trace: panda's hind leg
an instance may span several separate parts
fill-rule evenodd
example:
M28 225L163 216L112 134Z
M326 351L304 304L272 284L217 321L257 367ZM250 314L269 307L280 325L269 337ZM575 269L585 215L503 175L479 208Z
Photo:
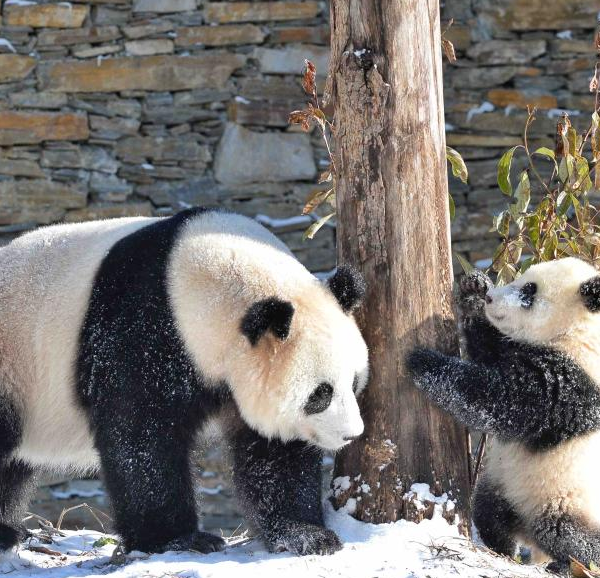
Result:
M571 557L588 567L591 563L600 564L600 529L591 527L583 521L571 515L554 513L540 516L531 526L531 533L536 542L555 561L548 567L557 573L569 574L570 561Z
M19 444L22 430L22 421L16 406L9 400L7 396L0 393L0 552L15 546L23 535L21 523L34 487L34 470L28 465L12 457Z
M521 519L504 496L500 487L484 473L476 486L472 501L473 521L484 544L496 552L511 557L516 554L516 545L515 536L523 526Z
M35 486L35 479L34 470L28 465L18 460L4 460L0 465L0 552L16 545L24 537L25 533L22 522L27 507Z

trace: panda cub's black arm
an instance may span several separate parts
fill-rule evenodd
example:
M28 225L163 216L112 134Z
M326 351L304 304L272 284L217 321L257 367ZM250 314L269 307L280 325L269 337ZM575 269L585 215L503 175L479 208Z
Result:
M556 351L521 344L520 352L514 352L497 365L487 366L425 349L415 350L408 358L407 363L417 385L438 405L451 413L468 427L490 433L506 439L521 440L533 449L545 449L582 434L600 428L600 392L587 374L568 357Z
M462 328L468 356L472 360L484 363L492 363L500 357L501 353L506 347L506 341L503 334L489 322L485 315L485 298L488 290L492 288L493 284L489 277L481 271L476 270L460 278L457 300Z

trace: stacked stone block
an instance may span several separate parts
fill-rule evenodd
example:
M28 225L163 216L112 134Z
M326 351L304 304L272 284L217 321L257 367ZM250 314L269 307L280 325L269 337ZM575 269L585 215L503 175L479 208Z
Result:
M312 244L302 242L302 232L311 222L310 218L286 220L299 215L305 199L315 185L316 172L327 165L327 156L318 137L287 127L288 112L305 104L300 82L305 57L315 61L321 73L326 73L328 53L327 4L318 1L212 2L201 0L78 0L72 3L19 0L5 0L2 5L0 35L0 243L39 225L132 215L167 215L191 205L223 206L260 219L281 236L314 271L329 271L334 265L334 229L328 226Z
M334 227L324 227L310 243L301 240L310 218L286 220L299 215L306 196L315 188L316 174L329 163L319 134L304 134L287 124L288 112L304 105L300 79L305 57L316 63L322 88L328 60L328 7L326 1L94 0L57 1L3 0L1 8L0 37L0 244L21 232L48 223L132 215L166 215L193 204L220 205L262 219L315 271L327 271L334 266ZM489 231L492 213L501 209L505 201L496 186L496 163L503 150L520 142L527 103L540 109L531 134L533 144L552 146L555 123L562 110L566 109L579 127L588 122L594 103L587 86L596 60L592 41L599 7L596 0L442 0L442 23L455 19L447 37L453 41L459 57L455 64L444 64L447 140L466 158L471 175L468 187L450 178L458 213L453 226L454 249L472 261L490 257L497 240Z
M537 107L536 121L530 129L531 146L554 146L556 123L563 111L568 111L572 122L579 130L589 126L594 108L594 97L589 91L589 81L593 74L595 62L594 36L600 6L596 0L443 0L442 15L444 23L454 18L454 24L446 36L454 42L458 57L456 64L444 64L445 103L447 142L463 154L470 172L469 186L464 186L450 176L450 187L457 205L457 216L452 228L454 250L474 262L492 257L497 241L495 234L489 232L491 222L490 215L505 208L506 200L497 187L497 163L502 153L510 147L521 143L528 104ZM546 162L540 156L539 164L542 174ZM520 164L518 154L515 161L515 177Z

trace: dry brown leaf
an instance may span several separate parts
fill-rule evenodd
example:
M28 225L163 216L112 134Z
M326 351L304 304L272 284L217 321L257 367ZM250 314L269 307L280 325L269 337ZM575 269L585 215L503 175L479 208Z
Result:
M302 81L302 86L306 94L316 98L316 67L312 62L305 58L305 70Z
M449 62L452 63L456 62L457 59L455 50L452 42L446 39L447 38L442 38L442 47L445 55Z
M328 199L329 196L333 193L333 189L322 191L324 190L316 190L311 193L308 198L302 211L302 215L306 215L311 213L315 209Z
M288 122L291 124L299 124L302 130L306 132L310 131L310 123L309 121L312 116L311 112L307 110L297 110L291 112L289 116Z

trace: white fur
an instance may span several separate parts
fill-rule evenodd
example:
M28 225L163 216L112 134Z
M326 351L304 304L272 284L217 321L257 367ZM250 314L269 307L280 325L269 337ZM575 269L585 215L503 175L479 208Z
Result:
M571 356L600 388L600 313L593 313L588 310L580 293L581 284L599 274L593 267L577 259L567 258L533 266L514 282L504 287L494 289L489 292L492 302L486 305L486 314L491 323L510 338L554 348ZM531 451L519 443L504 443L494 439L487 460L487 474L500 483L507 497L529 521L542 514L569 513L600 527L600 493L598 487L600 476L600 432L594 432L561 444L556 448L542 452ZM532 309L523 309L518 290L529 281L537 284L537 292Z
M174 250L170 265L170 293L178 325L190 349L189 353L215 383L225 379L231 386L234 397L246 422L267 437L278 436L285 440L298 438L313 442L327 449L337 449L345 444L343 437L360 435L364 429L352 387L355 374L359 375L361 388L366 383L368 367L366 346L352 317L344 314L331 293L295 259L286 247L264 228L253 221L237 215L229 215L226 219L218 213L206 213L190 222ZM272 296L291 301L295 309L289 336L283 343L269 333L253 347L239 329L243 315L253 303ZM305 416L302 409L310 394L323 381L334 386L334 397L329 409L319 414Z
M87 419L76 403L74 389L74 368L77 352L79 333L87 307L94 275L102 259L110 247L122 237L149 223L148 219L130 218L42 228L19 238L0 250L0 385L13 393L25 416L23 439L17 454L30 463L58 468L69 467L87 469L97 466L97 457L89 430Z
M171 260L169 274L176 319L200 371L216 379L229 379L244 418L265 435L280 435L286 439L299 436L328 448L340 447L344 436L361 434L363 426L351 387L355 371L360 373L362 387L367 375L367 350L352 317L344 315L334 299L273 235L249 219L221 213L208 213L191 221L178 243ZM19 238L0 250L0 387L16 400L25 417L23 440L16 454L30 463L57 468L94 468L99 464L86 417L75 401L74 374L79 334L87 308L94 276L104 256L118 240L157 219L134 218L45 227ZM296 309L290 336L283 344L268 335L253 349L239 331L241 317L252 301L274 295L292 300ZM323 380L335 386L335 399L328 411L308 418L300 411L307 395Z

